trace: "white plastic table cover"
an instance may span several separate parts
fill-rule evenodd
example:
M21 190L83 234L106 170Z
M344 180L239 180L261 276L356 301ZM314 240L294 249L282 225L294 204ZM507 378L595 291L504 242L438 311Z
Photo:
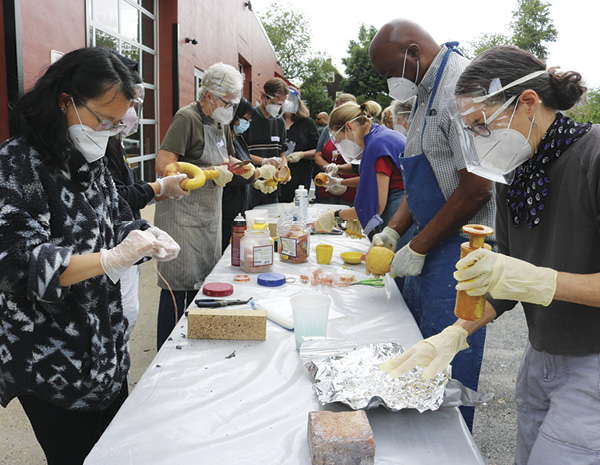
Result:
M308 412L316 410L342 411L350 408L340 404L320 405L312 388L312 380L295 349L294 333L268 321L266 341L193 340L187 338L187 317L180 321L86 460L85 465L131 464L150 465L199 464L222 465L311 464L307 436ZM300 274L310 274L320 266L325 273L348 267L343 272L354 272L357 278L365 278L364 265L345 265L339 255L345 251L367 251L369 244L366 239L354 240L342 236L314 235L310 238L310 260L303 264L281 263L276 253L274 271L296 278L296 282L273 288L259 286L253 273L249 283L235 283L232 278L241 272L239 268L231 266L229 247L205 282L228 282L234 284L233 300L253 297L270 309L291 317L290 297L300 294L321 293L331 297L332 303L327 336L349 339L362 343L394 341L407 347L421 339L421 335L393 280L385 278L385 288L356 285L344 288L305 284L298 279ZM412 464L417 465L462 464L484 464L483 459L456 407L421 413L411 410L392 412L380 407L367 411L376 442L375 464ZM321 243L334 245L334 256L330 265L317 265L314 248ZM278 206L269 206L270 218L275 217ZM311 207L311 216L317 215L316 207Z

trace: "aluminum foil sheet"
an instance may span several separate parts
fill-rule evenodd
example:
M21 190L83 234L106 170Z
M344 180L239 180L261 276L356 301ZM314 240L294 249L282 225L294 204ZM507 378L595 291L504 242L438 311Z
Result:
M424 380L422 376L423 368L417 367L395 379L378 368L383 362L398 355L404 351L400 345L392 342L349 347L348 341L336 341L326 340L310 340L302 344L301 357L306 361L305 366L314 378L313 387L321 404L341 402L355 409L364 409L375 408L382 405L392 411L410 408L422 412L428 410L436 410L442 405L446 385L450 376L449 370L441 373L431 380Z

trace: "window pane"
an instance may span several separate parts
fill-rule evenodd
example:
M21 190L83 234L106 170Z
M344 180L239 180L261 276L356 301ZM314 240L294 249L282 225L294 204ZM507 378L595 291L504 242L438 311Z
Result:
M151 120L156 119L155 104L155 90L146 87L145 92L143 108L143 118Z
M140 128L138 128L138 131L134 134L127 136L123 141L123 145L125 149L125 152L129 158L141 155L140 154Z
M111 35L100 30L96 29L96 46L99 47L113 50L118 51L118 39Z
M104 26L118 32L118 0L93 0L93 19Z
M154 38L154 22L151 18L144 14L142 14L142 44L152 49L156 48L155 47Z
M154 0L141 0L141 6L147 10L152 14L154 14L155 13L154 8Z
M140 57L140 50L136 47L132 45L125 42L123 42L122 45L122 49L121 54L139 63ZM139 71L139 67L138 65L138 69Z
M143 125L143 132L144 148L143 146L144 155L152 154L156 154L157 150L156 145L156 126L152 124L150 125Z
M134 7L121 0L120 5L120 33L127 38L139 42L139 11Z
M143 161L144 171L144 177L143 179L148 182L152 182L156 180L155 158L150 160L145 160Z
M141 75L144 82L150 84L155 84L154 69L155 71L155 56L142 50L142 63Z

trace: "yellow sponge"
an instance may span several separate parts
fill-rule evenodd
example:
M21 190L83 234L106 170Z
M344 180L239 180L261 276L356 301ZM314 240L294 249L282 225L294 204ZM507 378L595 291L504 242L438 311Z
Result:
M258 340L262 341L266 340L266 311L258 310L242 310L226 309L198 308L196 309L190 309L188 315L188 337L202 339L247 340Z

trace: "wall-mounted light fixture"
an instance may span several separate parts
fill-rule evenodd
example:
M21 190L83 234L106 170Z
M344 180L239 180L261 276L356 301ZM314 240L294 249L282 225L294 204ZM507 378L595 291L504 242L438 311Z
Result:
M251 0L249 0L245 2L244 5L246 7L251 11L252 11L252 5L250 1Z
M186 37L185 40L186 43L190 43L190 42L194 45L198 44L198 41L194 38L192 38Z

